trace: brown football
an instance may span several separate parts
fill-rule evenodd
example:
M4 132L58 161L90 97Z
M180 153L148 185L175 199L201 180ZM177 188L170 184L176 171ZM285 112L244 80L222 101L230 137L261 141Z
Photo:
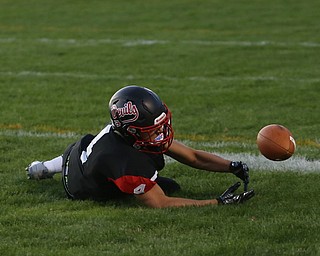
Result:
M262 128L259 132L257 136L257 143L260 153L270 160L277 161L282 161L287 159L291 157L295 151L296 147L296 144L291 132L290 132L288 128L278 124L271 124Z

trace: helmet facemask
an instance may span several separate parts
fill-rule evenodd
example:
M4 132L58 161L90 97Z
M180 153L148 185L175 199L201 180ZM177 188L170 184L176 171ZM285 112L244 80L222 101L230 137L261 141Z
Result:
M132 125L128 126L127 131L128 134L135 138L135 143L132 145L140 151L150 153L161 154L167 151L172 144L174 132L172 127L171 120L171 113L168 108L166 113L162 113L159 117L154 120L154 125L146 127L140 127Z

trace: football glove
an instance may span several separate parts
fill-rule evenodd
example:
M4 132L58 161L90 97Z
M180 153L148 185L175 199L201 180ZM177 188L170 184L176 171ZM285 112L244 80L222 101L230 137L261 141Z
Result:
M247 164L241 162L236 161L232 161L230 164L229 168L233 174L237 176L239 178L244 182L245 191L247 191L247 186L249 182L249 169L247 165Z
M252 190L235 195L234 192L238 189L241 184L240 182L237 182L226 190L224 193L217 198L218 203L221 204L225 205L228 204L237 204L242 203L248 200L254 196L255 195L254 190Z

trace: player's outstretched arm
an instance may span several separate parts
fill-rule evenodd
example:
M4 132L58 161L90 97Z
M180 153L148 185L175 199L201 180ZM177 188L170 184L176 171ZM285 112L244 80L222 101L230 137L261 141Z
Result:
M174 207L193 206L216 205L218 204L218 200L216 199L202 200L198 200L183 198L174 197L170 197L166 195L158 184L156 184L152 189L147 192L143 194L137 195L135 195L138 200L143 204L149 207L154 208L163 208Z
M232 173L245 182L245 188L249 182L249 168L245 163L241 162L231 161L209 152L194 149L174 140L167 153L166 154L180 162L195 168L215 172L227 172Z
M166 196L160 186L156 184L153 188L144 194L136 195L136 198L145 205L152 208L163 208L173 207L196 206L212 205L223 204L221 205L230 204L237 204L242 203L248 200L254 196L254 191L252 190L238 194L235 194L235 191L240 187L240 181L229 188L222 194L216 199L200 200L191 199L185 198L172 197Z
M194 149L174 140L167 153L166 154L171 157L182 163L190 166L195 168L209 171L222 172L231 172L230 167L230 161L219 156L205 151L199 150Z

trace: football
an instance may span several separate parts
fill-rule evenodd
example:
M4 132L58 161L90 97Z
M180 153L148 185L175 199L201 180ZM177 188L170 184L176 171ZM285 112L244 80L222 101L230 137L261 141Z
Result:
M289 129L281 125L277 124L271 124L264 127L258 132L257 139L257 143L259 150L263 156L270 160L277 161L282 161L287 159L291 157L294 153L296 148L296 144L292 134Z

